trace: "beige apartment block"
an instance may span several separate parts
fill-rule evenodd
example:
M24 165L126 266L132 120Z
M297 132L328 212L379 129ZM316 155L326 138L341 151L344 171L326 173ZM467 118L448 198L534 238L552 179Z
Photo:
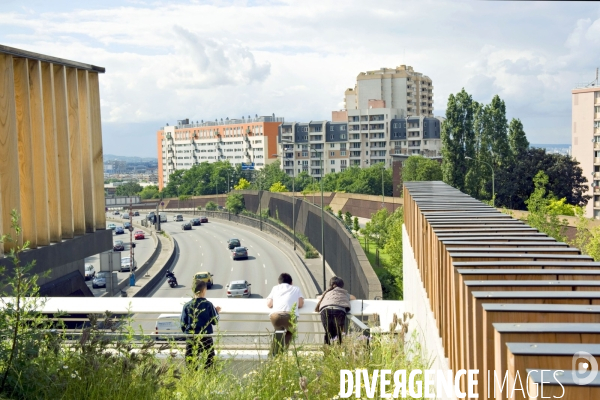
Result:
M379 101L382 103L373 105L373 108L388 108L402 110L404 115L411 116L418 116L433 117L433 87L432 80L424 74L416 72L411 66L401 65L395 68L382 68L378 70L362 72L357 76L354 88L350 88L345 91L345 110L370 108L369 102Z
M579 162L585 176L591 184L588 193L592 198L588 203L586 209L586 216L600 219L600 88L598 85L598 76L596 76L596 80L585 87L579 87L572 90L572 155Z

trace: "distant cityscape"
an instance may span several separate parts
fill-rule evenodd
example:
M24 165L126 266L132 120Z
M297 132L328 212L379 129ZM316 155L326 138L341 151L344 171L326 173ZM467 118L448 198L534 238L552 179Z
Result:
M545 149L547 153L552 154L572 155L571 154L571 145L569 144L532 144L529 146L536 148L540 148Z

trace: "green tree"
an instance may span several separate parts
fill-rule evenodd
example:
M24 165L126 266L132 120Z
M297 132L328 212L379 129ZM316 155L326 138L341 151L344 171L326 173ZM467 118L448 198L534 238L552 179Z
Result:
M245 190L250 188L250 182L244 178L240 178L238 184L234 186L234 189L237 190Z
M343 218L343 213L341 209L339 209L337 215L340 220L344 219Z
M205 209L209 211L214 211L218 209L218 205L214 202L212 201L210 201L206 204Z
M360 229L360 227L358 217L355 216L353 219L353 229L357 234Z
M116 188L116 195L121 196L132 196L137 195L143 190L142 186L135 182L128 182L121 185Z
M239 194L233 193L228 195L226 202L226 206L229 211L235 214L238 214L245 209L245 207L244 198L242 194Z
M442 180L442 171L440 163L434 160L417 155L409 156L402 169L403 181L435 181Z
M366 223L365 227L361 231L369 240L374 242L378 248L383 248L386 240L387 220L389 217L389 213L387 209L383 208L372 214L370 221Z
M145 186L140 193L140 197L143 199L152 199L159 198L159 190L158 186L152 185L148 185L150 186Z
M446 113L446 119L442 124L441 131L443 163L442 164L443 180L450 185L462 191L465 187L465 178L468 168L465 158L465 156L474 157L473 104L472 97L463 89L455 95L451 94L448 101Z
M519 155L523 154L529 147L529 142L526 137L521 120L513 118L510 123L509 128L508 139L511 157L513 162L519 159Z
M566 199L564 196L561 200L554 199L550 200L548 205L548 209L550 213L557 215L571 216L575 216L575 208L577 207L566 203Z
M272 184L269 189L270 192L285 192L289 191L287 189L281 182L277 181Z
M352 225L352 215L348 210L345 214L344 218L344 222L346 226L350 228Z
M529 213L527 219L527 223L532 227L537 229L541 232L545 233L559 241L566 241L565 235L567 224L566 219L560 220L557 214L553 213L549 206L551 201L556 199L552 193L547 191L548 177L543 171L539 171L534 178L534 182L535 190L526 202Z

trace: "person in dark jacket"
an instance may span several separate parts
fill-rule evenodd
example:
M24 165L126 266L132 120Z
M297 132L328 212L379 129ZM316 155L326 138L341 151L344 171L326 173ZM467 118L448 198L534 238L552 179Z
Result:
M344 283L342 279L334 276L330 280L330 288L324 292L322 296L317 297L319 300L314 311L320 313L323 326L325 330L324 341L327 345L331 344L331 339L337 339L341 345L342 341L342 334L344 330L346 322L346 315L350 308L350 300L355 300L356 298L343 289Z
M212 326L218 323L220 307L216 307L209 301L205 297L207 287L207 283L203 281L195 281L194 288L195 298L184 305L181 317L181 328L183 333L198 335L192 339L188 339L186 345L186 361L188 364L194 362L194 355L198 358L204 353L206 353L206 359L205 368L211 368L215 354L212 336L203 336L213 334Z

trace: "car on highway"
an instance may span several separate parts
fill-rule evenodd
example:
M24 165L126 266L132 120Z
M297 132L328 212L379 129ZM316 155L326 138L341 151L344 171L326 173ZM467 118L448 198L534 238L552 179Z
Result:
M197 272L194 276L194 282L198 280L201 280L207 282L207 287L208 289L212 288L213 284L213 276L210 272L204 271L200 272Z
M113 247L113 251L124 251L125 248L124 243L124 242L120 240L116 240L118 241L115 241Z
M127 230L131 227L131 223L128 221L126 221L125 223L124 221L123 228Z
M237 247L233 250L232 255L233 260L242 259L248 259L248 249L244 247Z
M88 264L86 265L85 266L84 273L84 277L86 281L94 278L96 274L94 266L92 264Z
M137 211L135 211L134 214L134 216L140 216L139 212Z
M124 228L121 226L117 226L114 231L114 232L116 235L120 234L124 234L125 232L124 233Z
M120 215L120 212L119 211L115 211L114 210L113 215Z
M120 272L131 271L131 266L132 262L131 261L131 257L123 257L125 258L121 258L121 263ZM134 272L137 268L137 263L134 259L133 266L133 270Z
M192 226L190 222L186 222L181 225L181 226L183 230L191 230L192 228Z
M173 335L177 333L182 333L181 328L181 314L160 314L157 319L155 325L155 340L185 340L185 337Z
M180 214L178 214L173 217L173 219L174 221L179 222L183 221L183 216Z
M167 216L167 214L163 212L160 212L159 215L160 221L161 223L166 222L168 221Z
M139 230L134 232L134 239L137 240L145 239L145 235L143 231Z
M250 288L251 284L244 280L236 280L230 282L227 286L227 297L251 297L251 290Z
M201 222L200 218L193 218L191 221L192 225L195 226L201 226Z
M125 219L130 219L130 217L128 213L123 213L122 218Z
M114 231L116 227L117 226L113 223L109 223L107 226L107 228Z
M154 216L155 216L155 212L149 212L146 217L146 219L150 221L153 220Z
M228 249L230 249L230 250L241 246L241 243L239 239L230 239L227 241Z
M208 218L205 216L200 216L201 223L208 223Z
M99 272L101 273L96 274L92 281L92 287L95 288L102 287L106 287L106 285L107 273L103 272Z

